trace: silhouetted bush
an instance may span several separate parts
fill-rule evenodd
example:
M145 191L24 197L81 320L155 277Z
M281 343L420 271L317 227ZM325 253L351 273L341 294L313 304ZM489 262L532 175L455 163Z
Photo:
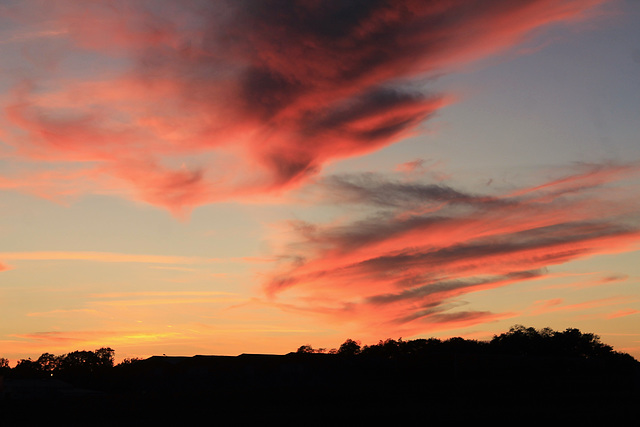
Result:
M76 351L66 354L58 356L48 353L44 353L36 360L25 359L19 360L15 367L7 372L7 376L13 378L32 379L53 377L72 382L80 382L85 383L91 380L95 380L97 376L107 374L110 368L113 368L114 362L114 349L104 347L93 351Z

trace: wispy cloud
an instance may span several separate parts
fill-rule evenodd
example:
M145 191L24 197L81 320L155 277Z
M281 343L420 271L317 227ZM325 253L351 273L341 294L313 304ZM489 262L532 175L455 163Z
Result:
M47 181L39 170L5 175L3 186L50 196L75 192L109 191L143 200L181 215L201 204L288 189L305 182L331 161L374 151L419 132L419 126L452 100L450 96L425 91L426 80L460 64L486 56L516 44L531 31L549 24L577 20L604 0L511 2L507 0L441 1L343 1L310 2L247 0L232 2L106 1L85 2L61 1L40 4L36 14L30 1L11 6L14 16L46 16L67 38L71 55L97 54L124 58L130 67L118 74L107 74L94 81L59 80L42 85L38 80L20 82L4 105L8 122L6 142L15 148L10 155L17 161L40 163L71 163L85 166L83 179ZM32 34L54 35L46 30Z
M640 249L640 203L626 192L617 190L626 178L637 176L638 165L603 165L581 165L573 173L546 183L506 194L480 195L452 188L443 184L399 181L380 175L357 175L326 178L319 185L327 191L316 192L329 200L338 201L346 206L356 204L362 207L337 222L328 224L292 223L294 239L283 246L283 265L265 284L265 293L282 306L361 323L366 328L427 330L435 324L458 319L478 320L514 314L458 311L463 295L547 277L548 267L599 254ZM584 307L578 305L564 306L559 300L538 310L577 310ZM621 277L608 276L605 281L621 280Z
M75 331L47 331L9 335L12 337L39 344L49 344L56 348L56 346L68 346L70 345L79 346L83 345L96 347L111 346L117 343L129 343L139 341L154 341L171 337L177 337L180 333L172 332L165 332L159 333L140 330L116 331L94 330L77 330Z
M180 265L205 264L230 263L266 263L273 262L275 259L255 257L243 257L213 258L189 256L160 255L146 254L134 254L107 252L81 251L33 251L31 252L0 252L0 259L14 261L85 261L111 263L133 263L152 264L152 268L161 268L188 271L193 270L186 267L180 267ZM0 263L0 272L4 268Z
M84 308L80 309L61 309L51 310L43 312L31 312L26 314L27 316L32 317L50 317L54 316L67 315L72 314L70 315L83 314L98 314L97 310L91 309L87 309Z
M640 310L632 309L622 309L608 314L604 317L607 319L613 319L638 314L640 313Z
M157 297L151 298L122 299L94 302L92 304L103 306L126 307L142 306L177 305L211 304L214 303L231 303L245 300L245 298L235 298L227 296L218 296L214 297L208 296L202 296L195 298L174 297L160 298Z
M623 283L630 277L624 274L611 274L603 277L597 278L586 278L588 279L581 278L572 282L554 285L547 286L547 289L560 289L564 288L581 289L603 286L608 286ZM590 277L594 274L589 274Z
M91 298L90 305L102 307L106 306L127 307L142 306L165 305L173 305L214 304L224 303L227 304L236 303L247 299L235 293L216 291L145 291L143 292L126 292L94 294L89 297Z
M604 298L596 300L592 300L579 303L569 304L564 304L563 299L556 299L537 302L531 314L537 315L555 312L562 312L585 311L590 309L615 305L625 304L629 302L628 298L620 297L612 297L608 298Z
M192 264L200 262L206 262L206 258L178 256L149 255L145 254L128 254L108 252L55 251L34 251L32 252L0 252L0 259L8 260L31 261L53 260L72 261L88 261L114 263L139 263L162 264Z
M49 30L44 30L32 32L21 32L9 35L5 37L0 36L0 44L4 44L19 43L27 41L37 41L38 39L64 36L68 34L68 30L64 29L51 29Z
M117 292L92 294L92 297L99 298L109 298L116 299L124 297L130 298L131 297L182 297L205 296L231 296L238 295L237 293L218 291L142 291L138 292Z

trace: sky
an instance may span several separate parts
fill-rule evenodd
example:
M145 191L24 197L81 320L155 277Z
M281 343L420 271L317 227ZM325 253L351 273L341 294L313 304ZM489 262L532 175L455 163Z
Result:
M592 332L616 349L640 358L640 5L634 0L470 0L399 1L169 0L0 0L0 355L11 360L111 346L118 359L156 355L286 353L306 344L319 348L336 348L348 337L370 345L385 339L448 338L489 339L517 324Z

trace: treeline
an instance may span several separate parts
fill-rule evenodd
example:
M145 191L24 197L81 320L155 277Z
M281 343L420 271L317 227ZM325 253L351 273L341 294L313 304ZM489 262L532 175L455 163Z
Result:
M401 384L405 388L420 387L422 383L456 384L456 386L475 387L480 384L487 390L496 390L506 385L515 389L544 390L551 384L555 385L554 393L565 389L569 394L593 389L596 384L603 390L631 390L640 391L640 363L627 353L615 351L611 346L601 342L600 337L592 333L583 333L573 327L560 332L549 328L537 329L516 324L506 332L485 341L456 337L444 340L434 338L409 340L383 339L376 344L363 346L358 342L349 338L336 349L315 349L309 345L300 346L293 355L303 358L334 358L340 362L333 365L332 369L339 371L345 367L351 377L364 384L378 381L385 384Z
M43 353L37 360L25 359L20 359L14 368L10 368L7 359L0 358L0 374L9 378L32 379L40 379L52 377L73 382L82 382L82 380L106 374L114 367L114 359L115 351L108 347L103 347L93 351L75 351L61 355L55 355L51 353Z
M392 339L381 340L376 344L362 346L359 341L348 339L337 348L330 349L314 348L308 344L300 346L295 354L321 354L345 356L359 356L363 359L368 358L407 358L425 356L430 354L457 353L485 355L508 355L526 357L551 357L634 362L634 358L628 354L615 351L611 346L601 342L600 337L592 333L582 333L579 329L569 328L563 331L556 331L550 328L537 329L516 324L506 332L495 336L489 341L466 339L458 337L442 340L435 338L410 340ZM116 366L114 361L115 351L107 346L91 351L74 351L60 356L45 352L37 360L21 359L14 368L10 368L7 359L0 357L0 373L11 377L30 378L43 378L53 376L61 378L103 373ZM141 359L124 359L118 366L131 365Z
M0 422L10 418L18 425L25 425L25 414L48 419L52 413L67 420L68 414L77 414L80 426L93 414L99 414L105 426L138 417L164 425L185 424L185 415L195 422L213 414L237 417L237 424L251 424L270 417L283 425L306 420L313 425L343 424L343 414L354 414L359 422L398 421L398 414L428 415L432 421L464 421L494 420L498 409L501 417L520 421L523 413L529 419L537 416L539 421L593 421L602 415L601 421L610 423L636 419L640 393L640 362L602 342L597 335L570 328L560 332L517 325L485 342L457 337L448 339L388 339L364 346L350 338L334 349L317 349L307 344L285 355L262 355L170 357L158 356L114 364L114 351L110 348L72 352L58 357L47 353L35 360L22 360L12 369L3 363L4 392L0 394ZM55 383L59 380L98 394L80 394L69 389L52 390L37 402L42 412L32 414L33 399L21 397L17 387L23 378L35 378L42 383ZM309 413L317 418L308 420Z
M599 336L591 333L582 333L579 329L569 328L564 331L556 331L550 328L537 329L520 325L514 325L508 332L496 335L489 341L470 340L458 337L442 340L434 338L403 341L400 337L397 341L393 339L381 340L377 344L361 346L360 342L348 339L337 348L328 350L323 348L315 349L309 345L300 346L295 353L302 354L334 354L344 356L354 356L359 355L363 358L372 357L393 358L426 355L430 353L454 352L470 354L527 356L534 357L557 357L599 360L622 360L633 361L633 357L625 353L617 352L609 345L602 343Z
M579 367L605 366L611 369L618 367L639 367L640 363L628 354L616 351L609 345L602 343L597 335L570 328L563 331L556 331L549 328L537 329L516 324L506 332L484 341L456 337L444 340L434 338L409 340L395 339L380 340L377 344L363 346L357 341L349 338L338 347L330 350L303 345L296 351L282 357L289 357L286 363L307 364L317 363L318 357L325 361L330 360L345 361L354 372L368 369L372 363L383 368L405 364L405 368L415 371L434 370L439 374L455 370L465 370L469 376L484 376L488 368L496 376L503 374L509 365L512 371L519 369L537 370L545 374L567 368L574 371ZM108 346L92 351L75 351L61 355L45 353L35 360L21 359L14 368L10 368L6 359L0 358L0 374L7 378L54 378L81 385L112 382L108 378L128 376L156 362L151 359L126 359L117 366L114 362L114 350Z

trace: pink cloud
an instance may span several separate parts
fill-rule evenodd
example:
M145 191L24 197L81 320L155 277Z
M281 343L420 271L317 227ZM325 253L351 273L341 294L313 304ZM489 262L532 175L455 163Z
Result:
M341 221L327 224L294 223L292 242L283 243L281 265L264 284L267 297L287 306L343 321L350 319L366 329L427 331L436 324L452 319L465 295L547 277L549 267L596 255L636 250L640 247L639 203L614 190L621 181L637 172L637 166L608 164L603 166L585 165L569 176L505 195L483 195L473 194L439 184L399 181L378 175L357 175L327 178L318 185L329 187L324 194L347 206L358 205L361 216L346 215ZM554 300L536 308L537 312L588 309L597 305L562 305L562 300ZM507 314L486 314L486 319ZM611 275L607 280L619 280Z
M612 319L617 318L624 317L640 313L640 310L632 309L622 309L615 312L609 314L604 317L607 319Z
M114 191L184 215L197 205L297 187L319 172L327 162L372 152L418 132L418 126L452 100L447 96L424 92L413 81L514 46L533 30L554 23L575 21L603 0L577 1L444 1L428 2L406 0L390 3L360 2L277 2L252 0L244 2L154 2L98 1L83 3L68 1L50 2L35 8L27 1L4 11L32 25L55 24L57 37L66 41L64 54L96 59L115 58L128 67L120 72L105 71L92 80L59 75L54 66L47 77L35 71L23 77L4 106L9 126L7 141L15 150L10 154L17 162L79 164L92 182L77 192ZM28 172L32 185L47 194L70 192L54 180L47 189L41 174ZM4 177L16 183L15 175Z

